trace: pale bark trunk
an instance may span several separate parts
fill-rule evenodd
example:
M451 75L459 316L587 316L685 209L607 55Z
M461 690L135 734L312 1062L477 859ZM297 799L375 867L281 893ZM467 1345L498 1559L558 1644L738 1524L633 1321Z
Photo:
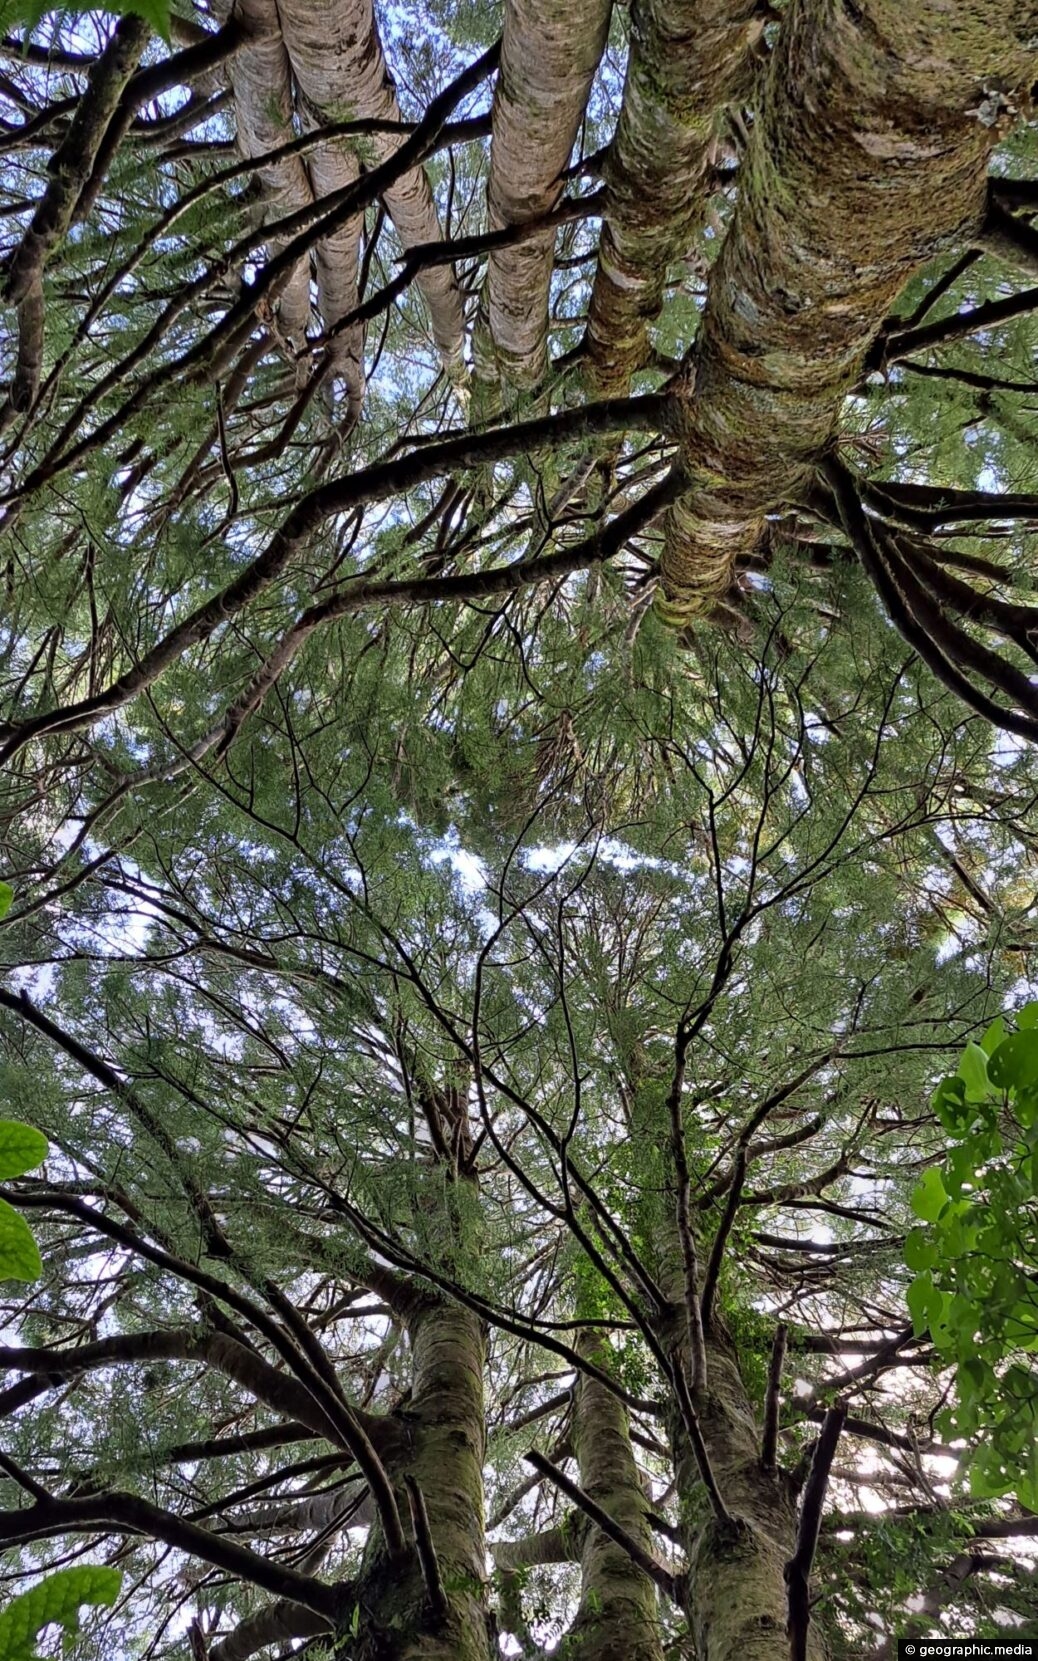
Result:
M607 201L585 340L587 377L595 394L608 397L627 391L632 374L645 363L649 350L647 326L661 310L669 265L688 251L696 228L701 224L708 195L712 148L724 107L749 90L753 71L752 47L763 29L758 0L638 0L632 5L630 54L619 122L605 165Z
M692 488L670 511L662 568L665 613L677 624L704 610L729 585L737 555L754 549L766 512L801 496L837 426L843 397L857 380L874 336L901 287L923 263L973 237L985 211L988 158L1019 107L1026 107L1035 71L1038 10L1033 0L959 0L954 6L927 0L791 0L770 66L758 118L740 172L740 197L734 221L713 272L700 334L683 377L681 459Z
M656 1587L646 1573L593 1523L585 1523L581 1553L581 1603L566 1645L576 1661L663 1661ZM625 1409L615 1396L595 1380L581 1375L576 1388L573 1415L573 1443L581 1485L587 1495L604 1509L649 1556L655 1545L646 1516L646 1504L633 1453ZM607 1347L582 1340L581 1352L605 1369L610 1361Z
M611 0L506 0L500 66L493 103L488 212L491 230L523 224L553 209L563 190L562 175L570 157L608 31ZM556 232L551 228L490 255L474 345L477 372L481 379L524 390L541 382L546 369L549 295Z
M231 60L228 71L234 97L239 149L245 157L260 157L291 139L293 106L289 64L282 40L276 0L238 0L237 12L255 39ZM267 217L277 219L309 204L314 198L302 159L296 156L258 168ZM301 259L280 295L277 316L280 332L292 354L304 349L310 314L310 280L309 259ZM282 244L272 239L271 251L279 252Z
M386 1462L409 1539L406 1477L414 1478L424 1500L447 1608L439 1620L430 1611L428 1590L413 1552L402 1560L389 1558L378 1527L373 1530L358 1588L358 1632L343 1648L352 1661L483 1661L491 1661L491 1636L485 1608L486 1552L483 1495L483 1462L485 1450L484 1341L479 1319L469 1311L430 1296L417 1303L407 1320L413 1355L412 1393L399 1422L408 1440L408 1451Z
M783 1570L795 1547L796 1498L788 1475L780 1470L766 1472L760 1464L761 1436L730 1339L719 1329L707 1343L707 1381L705 1389L696 1393L695 1405L715 1479L736 1526L723 1528L709 1511L696 1460L677 1412L672 1412L668 1426L673 1450L688 1564L688 1615L701 1661L789 1661L789 1641L786 1635L788 1600ZM822 1661L825 1650L816 1622L809 1629L808 1650L809 1661Z
M339 0L331 7L318 0L278 0L286 47L307 117L318 127L325 121L361 118L401 121L401 112L383 54L371 0ZM462 372L463 316L461 297L449 266L435 266L418 273L417 281L428 306L433 337L444 363L453 375ZM387 209L404 247L442 240L438 216L425 170L418 168L404 175L385 194ZM330 296L334 290L335 317L342 317L356 303L357 247L361 226L359 220L318 246L318 269L320 282L323 251ZM354 151L343 143L317 151L310 165L317 198L357 176ZM401 145L404 135L375 134L369 142L379 162L389 159ZM351 306L344 303L348 284L353 286Z

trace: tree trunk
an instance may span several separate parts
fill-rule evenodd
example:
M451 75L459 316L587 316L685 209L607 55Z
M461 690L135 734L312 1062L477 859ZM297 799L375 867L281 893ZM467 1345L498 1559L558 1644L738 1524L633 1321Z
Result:
M293 106L289 62L282 42L276 0L238 0L238 13L255 40L230 59L228 72L234 97L239 149L245 157L258 157L286 143L293 135ZM258 168L267 217L280 218L308 205L314 198L302 158L295 156ZM310 315L310 272L308 259L301 259L281 292L277 314L280 331L291 352L304 348ZM231 8L224 4L218 15L228 16ZM277 253L282 245L272 239L271 250Z
M749 90L754 66L750 49L764 29L756 0L637 0L632 6L630 55L619 121L605 166L607 201L586 334L587 375L591 387L599 397L626 393L633 374L645 363L649 349L647 326L661 311L669 265L685 254L702 219L709 191L712 146L724 107Z
M596 1526L590 1523L583 1530L581 1555L582 1599L570 1636L575 1661L663 1661L656 1588L647 1574ZM653 1554L654 1542L646 1516L646 1504L633 1453L625 1409L615 1396L594 1379L581 1375L576 1386L573 1417L573 1444L582 1489L606 1511L647 1554ZM609 1366L609 1347L590 1339L580 1341L581 1352L605 1370Z
M358 1589L357 1635L347 1643L344 1653L359 1661L490 1661L491 1641L485 1601L486 1551L483 1501L484 1417L484 1338L477 1316L440 1298L421 1297L407 1320L413 1353L412 1396L398 1417L407 1437L408 1451L388 1464L406 1534L413 1540L406 1479L414 1479L423 1501L442 1588L445 1608L437 1613L415 1551L401 1559L388 1555L380 1528L373 1529Z
M562 175L570 157L608 31L611 0L506 0L500 66L493 102L488 208L490 230L523 224L553 209L562 191ZM477 371L482 380L522 389L538 385L546 371L549 292L556 232L553 227L490 255L474 345Z
M278 0L285 42L307 116L317 126L326 121L362 118L401 122L401 112L387 68L370 0L338 0L332 8L314 0ZM418 273L417 281L428 305L434 341L448 371L458 375L462 369L463 317L461 297L449 266L433 266ZM385 203L404 248L441 240L441 231L427 176L421 167L404 175L386 192ZM356 302L356 251L361 225L351 221L350 226L318 247L318 270L324 249L328 285L337 285L335 305L339 306L338 285L345 302L346 286L352 282L352 302L335 313L342 317ZM310 164L317 198L338 186L331 183L331 174L345 182L356 176L357 164L353 147L345 143L323 147ZM385 132L366 141L379 162L390 159L406 136ZM346 246L347 234L353 227L352 258Z
M699 1661L789 1661L789 1643L786 1633L788 1605L784 1566L795 1550L796 1494L788 1474L781 1470L767 1471L761 1465L761 1431L740 1370L736 1349L716 1312L706 1343L706 1387L694 1392L693 1400L713 1476L734 1526L721 1524L713 1513L695 1454L672 1392L669 1398L666 1426L673 1457L680 1511L680 1524L688 1565L686 1609ZM672 1318L659 1330L667 1354L688 1370L688 1328L684 1313L684 1275L676 1227L665 1245L661 1285L673 1299ZM824 1652L817 1626L810 1627L808 1653L810 1661L821 1661Z
M665 613L676 623L702 611L729 585L737 555L753 550L767 512L801 495L837 426L843 397L859 377L870 344L899 290L921 265L974 235L985 212L988 159L1018 108L1026 105L1037 62L1038 10L1033 0L959 0L951 7L928 0L792 0L781 29L742 169L738 210L711 278L704 320L684 374L681 458L692 488L670 511L662 565Z

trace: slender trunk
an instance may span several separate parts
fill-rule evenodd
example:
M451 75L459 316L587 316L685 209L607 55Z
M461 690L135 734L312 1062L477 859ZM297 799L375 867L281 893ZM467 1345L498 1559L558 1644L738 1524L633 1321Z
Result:
M685 254L702 219L708 195L713 145L725 106L749 90L754 69L751 48L764 28L757 0L638 0L632 5L630 54L619 121L605 167L607 201L585 343L588 381L597 396L613 396L628 389L632 375L645 363L649 349L647 326L661 311L669 264Z
M306 115L317 127L325 120L360 118L400 122L402 117L379 37L371 0L340 0L332 8L313 0L278 0L285 42ZM463 338L462 300L449 265L424 268L416 278L428 306L434 342L449 372L461 374ZM404 248L441 240L441 230L427 175L417 167L395 182L386 192L385 204ZM359 219L318 247L319 280L323 249L327 281L335 286L335 315L324 322L335 321L356 304L357 248L361 226ZM324 147L315 153L310 167L317 197L355 178L358 165L353 150L341 143ZM371 147L378 162L390 159L407 135L388 133L371 137ZM331 185L330 173L342 174L339 185ZM347 285L352 284L350 305L345 303Z
M292 135L293 104L289 63L282 41L276 0L238 0L238 12L254 40L229 62L228 72L235 102L238 145L244 157L259 157L285 143ZM265 213L274 220L309 204L314 198L303 160L297 156L259 167ZM277 316L279 330L288 349L294 353L304 348L310 316L310 281L309 260L301 259L280 295ZM219 16L229 15L230 6L219 7ZM281 244L272 239L271 252L279 252Z
M951 7L928 0L791 0L769 68L759 114L741 170L739 207L711 278L703 323L683 377L682 460L692 488L670 512L662 564L665 612L676 623L698 613L729 585L737 555L754 550L766 512L801 496L837 426L843 398L860 376L868 349L900 288L922 264L973 237L985 212L988 159L1019 108L1026 106L1037 63L1038 7L1032 0L959 0Z
M562 174L569 160L608 31L611 0L506 0L500 66L493 102L488 209L491 230L523 224L551 210L562 194ZM553 227L490 255L473 347L480 379L522 389L539 384L546 370L549 293L556 233Z
M581 1603L569 1636L575 1661L663 1661L656 1589L648 1575L595 1525L588 1523L583 1530L581 1556ZM633 1453L625 1409L615 1396L596 1380L581 1375L576 1386L573 1416L573 1444L582 1489L612 1517L646 1553L653 1554L654 1543L646 1515L646 1503ZM591 1339L581 1341L582 1353L602 1367L609 1368L609 1348Z

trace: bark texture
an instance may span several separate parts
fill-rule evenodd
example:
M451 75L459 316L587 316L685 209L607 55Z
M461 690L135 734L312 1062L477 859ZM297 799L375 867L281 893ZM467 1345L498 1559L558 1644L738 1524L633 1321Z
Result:
M645 363L649 349L647 326L661 311L668 266L686 252L701 220L708 196L712 146L724 107L750 90L754 61L751 49L763 30L757 0L638 0L632 5L630 55L617 131L605 164L607 203L590 306L586 340L587 377L597 395L611 396L627 390L632 374Z
M416 1552L410 1550L403 1559L387 1554L379 1528L373 1529L357 1593L360 1614L357 1636L347 1641L342 1653L353 1661L490 1661L491 1641L485 1608L486 1552L483 1498L483 1463L485 1452L484 1341L479 1319L469 1311L432 1296L417 1302L407 1321L413 1356L412 1392L408 1407L399 1415L408 1440L408 1452L387 1462L402 1517L408 1519L407 1478L416 1483L422 1497L445 1605L438 1611ZM413 1541L414 1529L404 1528Z
M147 43L149 32L143 19L131 15L122 19L90 73L86 93L78 105L67 136L49 162L47 186L24 235L8 259L2 281L2 299L17 306L18 347L15 371L0 413L0 432L14 416L30 410L38 392L43 360L45 313L43 277L46 264L71 226L78 205L90 182L91 176L111 124L116 120L122 95Z
M801 495L835 430L843 398L861 372L869 347L900 288L923 264L975 236L985 210L988 156L1027 99L1038 61L1038 5L1026 0L792 0L781 30L741 174L739 207L711 278L704 319L681 384L681 457L691 489L670 511L662 568L665 614L678 624L703 611L729 584L737 554L753 550L766 512Z
M286 46L299 91L304 119L318 129L324 121L364 118L401 122L402 116L382 49L371 0L339 0L332 8L316 0L277 0ZM416 277L429 309L433 339L450 372L461 373L463 337L462 300L449 265L424 268ZM325 323L327 328L356 305L358 219L318 245L318 288L328 296ZM441 240L438 217L425 170L418 167L403 176L386 193L385 204L404 248ZM321 147L311 159L311 176L317 198L341 188L357 176L357 159L349 147L342 143ZM406 134L375 134L370 142L378 163L391 158Z
M621 1547L607 1538L598 1527L590 1523L582 1531L581 1561L582 1601L570 1635L576 1661L663 1661L656 1587ZM604 1509L648 1555L653 1553L654 1543L646 1517L646 1505L632 1448L624 1406L597 1380L581 1375L576 1388L573 1417L573 1446L583 1491ZM604 1369L609 1367L608 1349L591 1341L581 1341L582 1352Z
M261 157L292 138L293 101L289 63L280 32L277 0L238 0L237 11L253 39L229 64L229 76L234 96L239 149L245 157ZM301 157L294 156L258 168L266 215L272 219L283 217L313 202L310 179ZM277 316L279 331L292 354L304 349L310 316L310 260L301 259L280 294ZM272 238L271 252L280 252L281 243Z
M562 175L570 157L608 31L611 0L506 0L499 72L493 101L488 210L491 231L524 224L553 209L563 191ZM520 389L538 384L546 370L549 293L556 233L553 227L490 255L473 349L480 378Z
M680 1524L688 1563L687 1613L700 1661L789 1661L789 1643L786 1633L788 1602L783 1568L795 1550L796 1495L787 1472L763 1468L762 1434L739 1367L736 1349L717 1314L705 1344L705 1386L694 1393L694 1405L713 1474L734 1526L720 1524L709 1506L698 1463L675 1399L671 1397L666 1420L680 1504ZM673 1299L673 1321L659 1333L667 1352L687 1368L689 1348L684 1302L684 1270L676 1228L666 1243L661 1284ZM824 1651L817 1627L810 1628L808 1661L822 1661Z

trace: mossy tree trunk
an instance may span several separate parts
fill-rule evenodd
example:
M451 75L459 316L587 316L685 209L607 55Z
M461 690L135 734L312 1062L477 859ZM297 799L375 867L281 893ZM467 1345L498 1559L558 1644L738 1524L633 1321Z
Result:
M670 511L662 566L665 612L677 623L704 609L729 585L736 556L754 549L767 512L802 495L837 427L843 398L861 374L868 349L899 290L924 263L974 237L985 213L988 159L1016 112L1025 106L1038 62L1038 9L1032 0L958 0L950 6L927 0L792 0L779 34L740 178L739 205L710 282L703 323L683 376L681 457L691 489Z
M645 1571L597 1527L588 1521L583 1529L581 1551L581 1603L570 1635L575 1661L663 1661L657 1589ZM646 1517L647 1503L633 1453L626 1411L620 1401L598 1380L582 1374L576 1385L573 1415L573 1446L582 1487L646 1554L652 1555L655 1543ZM610 1351L591 1337L580 1342L583 1354L605 1370L609 1370Z
M648 325L661 313L669 265L686 253L703 218L709 192L713 145L725 106L749 90L753 71L752 47L764 28L756 0L636 0L632 6L630 54L618 127L605 164L606 207L586 334L586 369L590 388L599 396L622 395L649 355Z

